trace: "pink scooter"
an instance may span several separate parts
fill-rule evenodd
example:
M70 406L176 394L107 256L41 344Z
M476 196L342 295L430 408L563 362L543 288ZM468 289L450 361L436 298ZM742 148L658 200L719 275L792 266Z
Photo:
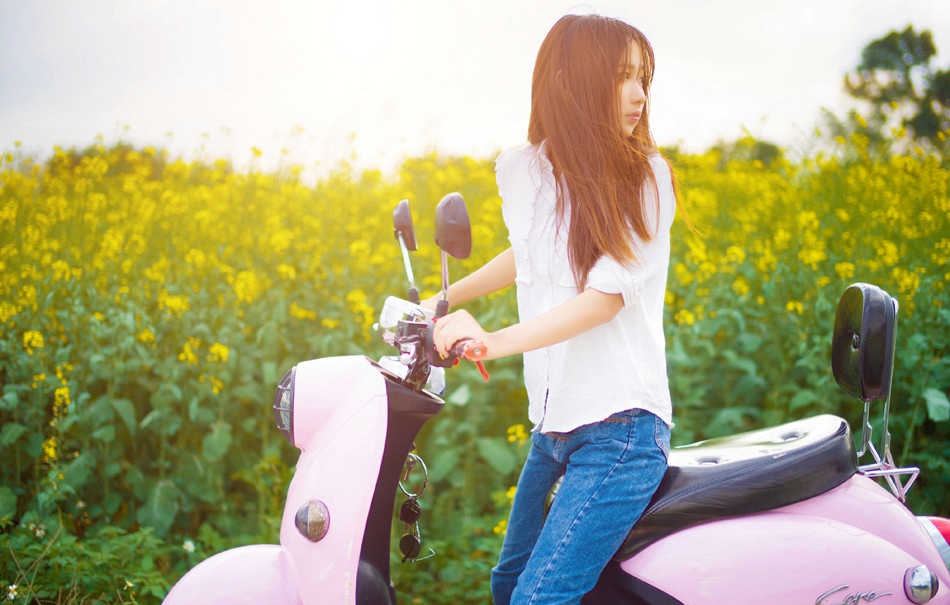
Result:
M812 604L829 605L950 603L950 519L917 517L902 503L919 469L894 467L887 428L898 302L877 287L856 283L845 290L838 306L832 342L832 369L840 387L865 403L859 452L845 420L827 415L672 449L670 468L650 505L583 604L588 605ZM390 577L391 529L398 490L406 495L398 516L410 529L399 543L405 560L420 558L417 497L400 482L411 472L425 476L425 464L411 451L417 431L443 407L444 367L456 361L439 359L430 343L433 314L419 306L407 252L416 248L407 201L394 211L394 222L410 284L409 300L387 299L378 324L381 335L399 354L375 362L359 355L303 361L287 372L277 389L273 408L279 429L301 453L281 521L280 544L247 546L220 553L197 565L174 586L165 604L393 605L398 601ZM436 210L436 242L442 250L443 298L435 317L447 311L447 256L467 258L472 244L467 215L460 195L449 194ZM870 403L883 399L883 440L880 454L871 441ZM474 360L482 353L478 342L457 346L457 355ZM873 461L860 467L857 460L867 454Z

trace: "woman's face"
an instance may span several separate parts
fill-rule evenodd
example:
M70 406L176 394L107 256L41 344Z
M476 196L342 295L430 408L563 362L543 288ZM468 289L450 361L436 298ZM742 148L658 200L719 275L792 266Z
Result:
M627 137L632 136L635 128L641 117L646 99L644 88L644 75L639 44L632 41L628 48L628 56L626 61L620 65L621 74L619 87L620 125L623 132Z

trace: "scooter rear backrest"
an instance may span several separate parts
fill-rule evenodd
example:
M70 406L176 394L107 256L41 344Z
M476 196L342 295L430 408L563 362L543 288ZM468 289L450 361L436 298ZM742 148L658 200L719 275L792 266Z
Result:
M833 373L838 384L845 392L865 402L886 398L889 394L892 375L896 322L897 302L879 287L864 283L856 283L846 289L838 304L833 335L831 357Z

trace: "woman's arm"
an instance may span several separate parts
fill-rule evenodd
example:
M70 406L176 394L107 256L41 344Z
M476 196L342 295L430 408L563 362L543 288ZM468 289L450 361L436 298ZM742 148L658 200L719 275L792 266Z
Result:
M509 247L484 265L464 278L450 285L448 295L450 305L457 305L497 291L514 284L515 278L515 267L513 250ZM442 294L439 294L423 301L422 305L433 310Z
M448 351L459 339L468 338L483 341L487 350L486 359L493 359L545 347L570 339L612 319L623 308L623 297L619 294L609 294L593 289L587 289L582 293L537 317L493 332L486 332L467 311L457 311L437 320L434 336L434 344L443 356L447 356Z

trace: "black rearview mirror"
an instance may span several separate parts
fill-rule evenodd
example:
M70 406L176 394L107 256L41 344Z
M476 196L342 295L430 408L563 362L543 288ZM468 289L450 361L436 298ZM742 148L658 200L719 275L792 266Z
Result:
M471 252L472 242L470 223L466 207L462 196L458 193L449 193L437 204L435 222L435 241L439 248L456 259L467 259Z
M416 251L417 247L409 204L408 200L404 199L398 203L393 212L394 234L397 240L401 238L406 247L410 251Z
M414 283L414 277L408 251L415 251L417 247L408 199L404 199L398 203L393 212L394 236L399 243L409 284L408 297L411 303L420 303L419 293Z

